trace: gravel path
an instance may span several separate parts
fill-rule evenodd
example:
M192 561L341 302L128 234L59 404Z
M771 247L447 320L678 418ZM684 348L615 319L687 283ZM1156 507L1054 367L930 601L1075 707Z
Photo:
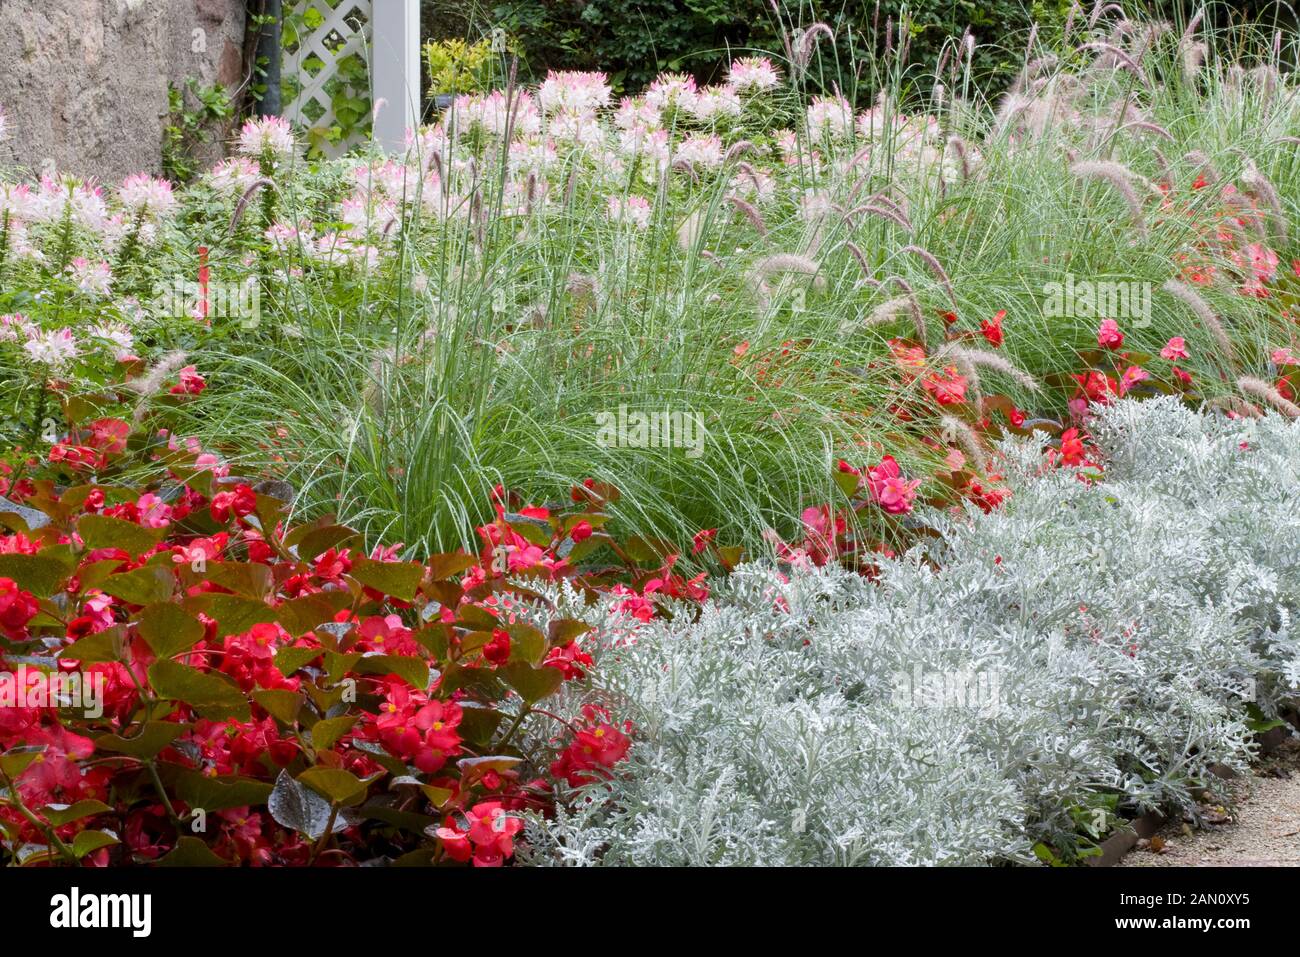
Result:
M1202 830L1194 830L1180 822L1169 822L1151 842L1143 841L1120 861L1119 866L1165 866L1182 867L1213 866L1300 866L1300 742L1293 738L1258 764L1250 774L1230 782L1236 806L1222 814L1211 808L1207 814L1211 820L1222 819L1222 823L1210 823Z

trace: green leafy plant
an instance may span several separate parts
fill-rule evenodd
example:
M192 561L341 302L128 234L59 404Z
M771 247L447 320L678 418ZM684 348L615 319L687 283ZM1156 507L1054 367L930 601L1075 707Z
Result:
M460 39L453 38L428 42L423 46L423 56L430 81L430 96L483 92L490 88L494 75L495 57L490 39L485 38L470 44Z
M189 182L197 172L197 163L193 155L195 147L210 141L214 134L213 129L227 123L233 116L232 100L228 90L220 84L202 85L194 78L188 78L182 86L168 84L168 114L163 125L162 159L163 174L169 179L181 183Z

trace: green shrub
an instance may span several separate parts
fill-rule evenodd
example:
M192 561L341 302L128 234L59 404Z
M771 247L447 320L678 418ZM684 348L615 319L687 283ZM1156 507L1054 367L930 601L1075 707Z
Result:
M551 68L607 70L616 89L638 90L662 70L688 70L701 79L714 79L726 67L728 49L755 49L782 56L784 33L820 20L836 31L835 51L823 50L822 75L827 86L834 82L846 90L856 87L850 62L869 62L874 54L884 53L886 22L898 23L905 8L911 21L911 60L933 68L945 44L970 26L979 44L975 66L980 73L1000 86L1019 69L1021 50L1009 38L1025 35L1034 21L1046 28L1059 28L1070 5L1062 0L1000 0L979 4L923 0L919 2L845 3L839 6L804 2L781 4L779 14L768 0L563 0L543 4L521 0L506 0L495 7L494 17L523 44L529 66L536 74Z
M819 21L831 26L837 39L834 50L823 49L816 73L827 90L834 84L846 92L861 88L863 64L871 68L886 48L886 24L900 22L909 21L909 62L932 72L945 47L969 28L978 43L972 70L986 96L1001 92L1021 69L1025 43L1033 25L1038 24L1040 38L1055 43L1067 23L1072 0L992 0L978 4L964 0L910 0L815 2L811 0L612 0L502 0L489 11L461 4L453 15L441 9L447 4L426 2L427 30L461 31L503 26L522 46L526 66L537 76L549 69L599 69L608 73L615 90L638 91L662 71L689 71L702 81L719 79L729 59L728 51L751 49L783 56L783 35ZM1220 27L1254 22L1268 29L1295 29L1295 15L1275 4L1251 2L1208 6L1205 23ZM1182 0L1123 4L1135 19L1165 19L1182 27L1199 6ZM1074 21L1079 26L1090 16L1091 4L1083 4Z

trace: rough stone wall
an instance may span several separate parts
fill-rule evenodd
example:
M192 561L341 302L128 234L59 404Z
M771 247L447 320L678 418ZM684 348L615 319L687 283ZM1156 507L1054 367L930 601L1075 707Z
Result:
M0 143L0 166L18 166L34 172L53 165L62 170L110 182L136 171L160 172L162 131L168 108L167 86L195 76L204 85L218 81L232 90L240 83L245 15L245 0L0 0L0 108L6 116L7 135ZM220 143L213 143L208 151L219 154Z

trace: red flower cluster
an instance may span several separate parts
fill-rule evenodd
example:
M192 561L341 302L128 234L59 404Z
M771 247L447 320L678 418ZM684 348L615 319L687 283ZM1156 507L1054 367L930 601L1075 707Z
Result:
M33 595L23 590L10 578L0 578L0 631L10 638L17 639L24 636L26 627L39 611L39 605Z
M565 779L570 785L578 786L592 782L609 773L612 768L625 757L630 747L631 724L625 724L622 730L614 726L607 711L588 704L583 710L585 722L572 742L551 765L551 774L558 779Z
M545 631L529 621L537 594L505 575L579 576L565 554L601 546L626 554L606 531L602 505L617 493L595 482L585 485L574 516L517 506L502 492L496 522L479 530L488 547L483 556L451 552L420 562L398 560L395 547L360 551L358 533L325 520L293 529L283 521L284 503L231 480L217 458L169 440L159 487L133 493L105 471L131 455L121 425L100 421L81 433L96 437L95 475L62 495L46 482L6 488L22 507L45 516L32 527L0 536L0 671L9 682L29 667L34 690L68 676L95 692L81 711L49 693L0 709L0 820L8 834L7 851L31 863L109 864L186 858L196 852L180 840L206 843L206 859L267 865L349 865L386 853L494 867L510 859L522 821L508 811L549 806L558 780L574 784L611 772L631 742L606 714L591 712L549 748L523 750L521 724L555 722L537 707L565 681L583 679L594 665L579 622L557 618ZM656 566L628 568L652 616L656 592L687 600L707 596L702 574L683 580L670 557ZM610 588L599 575L588 575L581 587Z

